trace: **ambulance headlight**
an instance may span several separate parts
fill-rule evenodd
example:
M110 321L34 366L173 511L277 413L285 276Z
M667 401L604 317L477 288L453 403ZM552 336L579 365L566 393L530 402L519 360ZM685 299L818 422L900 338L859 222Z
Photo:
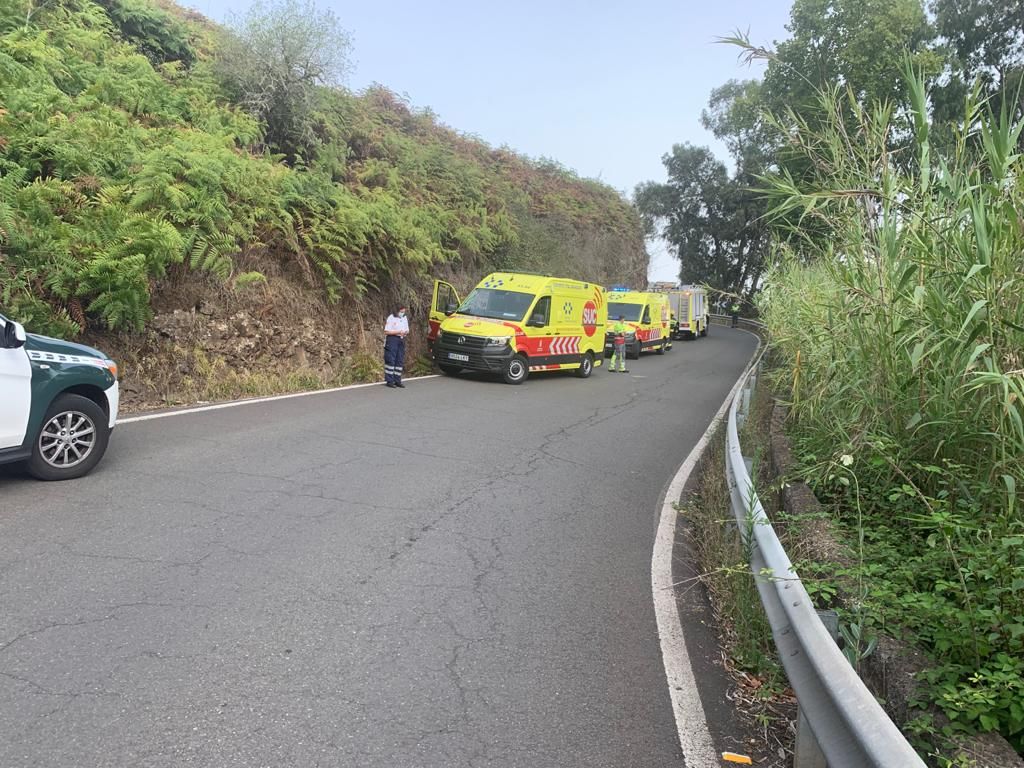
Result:
M488 337L486 343L488 347L497 347L506 345L509 341L509 337L505 336L494 336Z

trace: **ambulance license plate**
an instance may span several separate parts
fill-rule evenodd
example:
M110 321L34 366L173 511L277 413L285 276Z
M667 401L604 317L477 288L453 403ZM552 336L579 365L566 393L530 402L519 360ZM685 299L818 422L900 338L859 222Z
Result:
M469 362L469 356L462 354L449 352L448 355L449 359L465 362Z

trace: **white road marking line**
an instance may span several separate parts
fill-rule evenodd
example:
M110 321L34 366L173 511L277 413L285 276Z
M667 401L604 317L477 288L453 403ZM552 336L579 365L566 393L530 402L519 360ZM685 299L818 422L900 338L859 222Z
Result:
M276 401L326 394L377 386L383 386L383 382L371 382L340 387L256 398L252 398L221 403L191 407L171 411L128 417L117 421L118 425L133 423L196 413ZM437 374L423 376L404 379L405 382L437 378Z
M673 582L672 563L678 513L675 507L692 472L711 439L713 432L723 421L729 405L736 394L750 363L748 363L713 418L707 429L678 470L663 496L659 522L652 557L652 589L662 655L680 743L686 765L692 768L720 765L708 727L706 716L686 645ZM756 349L750 362L756 358Z

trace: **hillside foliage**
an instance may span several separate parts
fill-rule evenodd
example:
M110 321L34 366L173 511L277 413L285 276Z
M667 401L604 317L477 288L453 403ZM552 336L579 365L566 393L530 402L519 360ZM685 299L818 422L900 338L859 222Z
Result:
M241 255L257 251L296 268L329 302L420 292L431 273L460 271L475 275L496 267L566 273L598 281L643 281L647 262L639 219L617 192L547 161L536 161L459 134L381 87L359 94L316 85L305 151L292 157L269 136L267 123L238 101L219 65L218 51L231 49L226 32L177 7L138 0L0 1L0 306L38 331L72 337L85 328L142 329L151 315L154 294L166 282L198 270L230 285L259 279L240 269Z

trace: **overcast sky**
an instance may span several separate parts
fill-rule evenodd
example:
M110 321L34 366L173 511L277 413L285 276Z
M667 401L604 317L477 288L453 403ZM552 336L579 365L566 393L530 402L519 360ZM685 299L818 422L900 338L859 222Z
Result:
M551 157L586 177L597 178L628 195L641 181L665 179L661 158L675 143L708 144L725 160L726 152L700 124L700 114L712 89L729 79L757 77L761 70L740 65L735 48L714 43L715 38L741 27L760 45L784 38L791 0L637 0L627 1L522 0L518 2L381 0L350 3L339 0L318 0L318 5L331 8L352 37L354 67L347 86L357 90L376 82L408 96L415 107L431 107L445 124L497 146L506 145L533 157ZM252 0L183 0L185 4L220 22L232 13L244 14ZM676 280L678 263L652 243L651 280Z

